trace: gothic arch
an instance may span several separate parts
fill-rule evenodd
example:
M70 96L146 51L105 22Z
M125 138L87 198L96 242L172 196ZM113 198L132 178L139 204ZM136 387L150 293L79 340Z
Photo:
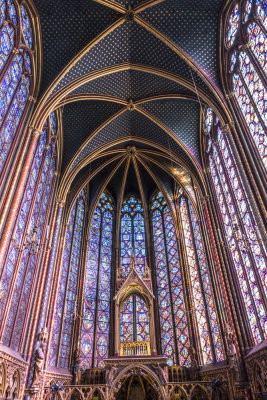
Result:
M116 398L115 394L117 393L120 387L120 383L129 373L131 374L133 370L134 369L138 375L139 370L140 371L142 375L143 373L157 386L159 395L161 396L159 400L167 400L167 396L165 388L160 381L158 377L150 368L145 365L141 364L135 364L134 367L130 365L124 368L118 375L112 383L110 390L110 399L113 399L112 400Z
M200 384L196 384L198 385L194 386L190 394L190 400L208 400L210 399L210 395L206 389L205 387Z

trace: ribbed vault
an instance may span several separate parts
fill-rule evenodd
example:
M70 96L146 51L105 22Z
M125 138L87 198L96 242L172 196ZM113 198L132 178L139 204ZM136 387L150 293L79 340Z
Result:
M85 169L93 168L90 156L112 148L113 142L124 143L130 141L153 142L154 149L162 145L167 153L171 152L196 176L201 174L201 140L200 133L204 107L210 104L222 120L227 119L228 113L222 101L216 53L217 29L220 8L223 2L218 0L214 3L209 0L196 4L196 2L183 0L178 5L172 0L120 1L99 0L88 2L81 0L77 6L70 2L49 1L45 4L37 0L36 5L38 9L42 26L47 35L44 36L44 72L42 95L38 102L31 126L41 129L46 115L56 108L62 110L63 125L62 164L61 168L62 182L59 188L74 186ZM111 159L101 154L102 165L110 165ZM53 24L53 37L50 37L49 20ZM149 174L147 166L142 165L143 174Z

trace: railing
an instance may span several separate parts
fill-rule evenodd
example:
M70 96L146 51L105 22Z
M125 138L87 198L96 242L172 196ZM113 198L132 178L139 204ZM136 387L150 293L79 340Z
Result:
M151 355L150 346L150 342L145 342L141 341L143 342L121 342L120 347L120 355L123 356L138 356Z

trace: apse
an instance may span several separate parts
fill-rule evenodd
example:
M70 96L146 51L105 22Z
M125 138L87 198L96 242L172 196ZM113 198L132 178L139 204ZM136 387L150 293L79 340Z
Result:
M0 0L0 342L0 398L7 400L115 400L135 398L157 400L229 399L234 400L264 399L267 395L266 376L267 333L266 266L266 70L267 16L265 0L178 0L78 0Z

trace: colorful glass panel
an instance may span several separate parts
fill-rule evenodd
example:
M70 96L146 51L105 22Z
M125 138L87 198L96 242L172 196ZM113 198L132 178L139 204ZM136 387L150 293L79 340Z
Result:
M243 260L250 262L247 253L242 256L234 235L234 232L232 220L237 222L237 213L229 190L221 164L220 158L215 148L214 149L214 156L216 159L216 165L211 156L210 157L210 170L217 198L224 224L226 237L228 245L231 250L232 257L239 282L241 293L243 297L245 307L254 339L258 344L261 340L261 334L257 319L257 310L254 301L254 296L259 301L260 299L258 290L255 284L255 277L252 270L251 277L253 281L249 282L246 271L243 264ZM254 290L251 291L250 285L252 285ZM221 174L223 174L223 178L221 181ZM258 301L258 304L261 309L261 305ZM218 171L216 167L220 167Z
M67 229L64 248L62 264L60 273L60 277L57 290L57 296L55 309L53 319L53 325L48 358L48 364L52 366L57 366L57 361L59 345L62 321L64 314L65 294L68 276L69 261L71 254L72 241L73 231L75 221L76 205L76 201L71 212Z
M267 91L259 77L259 76L250 60L248 54L242 51L239 55L240 70L244 79L246 85L254 101L254 103L263 121L267 125ZM267 44L267 39L266 42Z
M170 211L162 194L159 193L153 197L151 205L153 233L154 250L156 266L158 302L160 321L162 353L168 358L167 365L173 365L179 363L180 365L189 366L190 362L189 349L190 345L188 328L181 271L179 260L176 235L173 220ZM175 345L177 342L177 351Z
M149 314L147 306L145 302L140 296L132 295L124 302L121 308L120 313L120 341L123 342L150 341L149 318Z
M204 295L207 309L209 322L211 327L211 334L212 336L216 359L216 362L223 361L224 357L223 349L222 345L222 341L219 330L218 323L214 301L211 286L207 263L204 249L201 235L200 226L194 210L189 200L188 201L189 210L192 224L193 232L199 265L199 272L200 272Z
M145 229L143 209L141 202L135 198L131 196L123 202L121 213L121 263L122 269L124 276L127 276L129 272L129 267L130 259L133 249L135 255L137 267L137 271L142 277L144 270L146 256L145 235Z
M223 158L223 162L226 168L227 173L235 198L240 217L243 223L243 227L246 234L246 242L244 237L240 244L242 247L242 253L248 250L246 248L249 242L249 244L255 264L258 269L262 283L262 288L267 296L267 267L265 259L266 255L263 246L261 245L262 239L256 228L255 218L249 204L238 170L234 161L234 157L226 137L223 134L219 127L218 129L218 144Z
M245 4L245 8L243 17L243 21L245 22L249 19L248 18L250 15L252 8L252 4L253 4L252 0L247 0Z
M193 310L195 314L197 322L197 330L198 328L202 356L204 364L208 364L214 362L213 358L207 318L205 308L205 303L203 298L203 294L201 289L200 278L198 272L198 268L195 250L191 228L190 224L188 208L186 202L186 200L183 196L180 200L180 211L184 234L185 245L187 257L192 295Z
M74 320L74 314L77 310L77 301L76 296L78 275L79 271L80 249L82 236L85 205L83 197L78 199L77 209L75 219L75 225L73 233L71 253L69 263L68 280L66 290L64 309L60 347L59 359L58 366L64 368L68 368L69 366L70 350L71 346L72 332Z
M206 112L205 125L205 133L208 134L209 134L212 126L213 118L213 112L211 108L207 108Z
M31 49L32 47L33 38L32 37L32 32L31 23L29 18L28 13L26 9L22 4L21 6L21 20L23 35L27 46Z
M240 5L236 4L233 9L231 13L229 18L228 23L226 30L226 43L227 47L229 47L233 44L237 34L239 26L240 14L239 6Z
M139 341L145 341L149 342L150 340L149 325L149 315L147 306L144 300L136 295L136 340Z
M234 93L236 97L240 108L248 126L253 139L260 156L261 157L266 168L267 168L267 136L261 124L253 106L246 90L243 84L239 75L233 75L233 87Z
M83 318L81 333L81 365L83 368L104 367L104 359L108 357L110 310L110 293L111 271L112 245L113 217L114 212L112 202L110 197L103 193L95 210L92 220L90 229L87 259L86 275L84 291Z
M259 63L265 73L267 74L267 38L266 36L257 23L254 22L248 26L249 43L250 47Z
M8 10L8 12L10 19L14 25L17 25L17 17L16 10L14 5L13 0L7 0Z
M16 309L15 315L11 310L7 320L4 338L4 342L10 341L10 345L14 350L18 351L21 336L29 298L32 286L34 281L38 257L38 252L34 245L30 245L30 248L24 248L22 254L20 261L21 266L18 272L17 278L13 292L10 310ZM34 230L36 243L41 246L43 245L42 240L45 240L42 236L45 224L45 218L51 193L51 189L55 168L55 160L52 160L52 150L50 145L46 155L41 175L34 202L34 206L29 226L28 227L28 238L32 237ZM9 335L12 330L12 336Z
M0 26L1 28L3 23L5 19L5 17L6 5L5 0L0 0ZM2 41L1 42L2 44Z
M11 284L15 269L16 264L20 253L19 249L22 244L21 241L24 235L24 232L36 183L38 177L44 150L45 150L46 138L46 134L45 130L39 141L35 155L34 161L32 165L20 211L18 215L15 227L13 231L12 238L9 247L4 268L1 275L1 278L4 291L0 304L0 318L2 318L4 309L8 296L10 290ZM24 268L24 264L20 263L21 268ZM16 313L14 309L9 311Z
M54 135L56 135L57 131L57 124L56 113L54 112L53 111L50 115L50 123L53 136Z
M259 19L267 31L267 8L266 1L264 0L256 0L256 15Z
M134 313L133 300L133 296L130 296L123 304L120 311L120 341L123 342L133 342L134 340Z
M3 68L14 46L14 42L15 32L13 27L9 25L5 25L7 26L2 26L0 30L0 73ZM0 13L0 20L2 16ZM3 9L1 8L0 8L1 11Z
M104 358L107 358L108 354L109 334L110 304L110 290L111 274L112 240L113 216L111 212L108 210L104 212L102 222L101 249L99 271L98 300L98 310L96 326L96 346L94 366L97 367L104 367Z
M233 46L234 52L228 50L229 65L228 70L231 75L230 79L232 83L232 90L235 96L242 115L247 125L250 134L265 168L267 168L267 139L266 135L267 117L267 91L264 82L264 74L267 75L267 41L265 29L267 24L266 1L262 0L255 0L254 4L252 0L243 0L240 5L244 11L242 21L237 23L237 14L238 5L235 6L230 16L226 31L226 40L228 47Z

